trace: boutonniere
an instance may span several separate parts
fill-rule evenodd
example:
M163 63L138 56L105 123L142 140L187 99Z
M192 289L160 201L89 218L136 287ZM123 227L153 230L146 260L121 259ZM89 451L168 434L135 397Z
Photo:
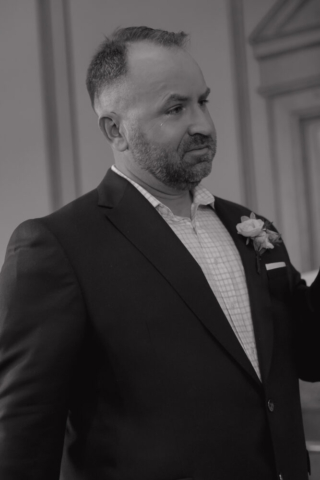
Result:
M256 255L257 267L258 274L260 272L260 262L261 256L266 250L275 248L274 246L282 242L281 235L278 233L270 229L272 223L268 221L264 221L260 219L257 219L254 213L250 213L250 217L244 216L241 217L241 223L237 224L236 227L238 234L242 235L247 238L246 245L247 245L252 241Z

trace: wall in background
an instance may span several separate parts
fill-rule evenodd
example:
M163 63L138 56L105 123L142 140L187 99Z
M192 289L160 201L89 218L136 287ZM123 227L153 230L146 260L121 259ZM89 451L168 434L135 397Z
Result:
M253 116L255 153L256 179L260 200L269 200L268 205L273 211L272 218L282 233L293 262L299 270L306 271L317 268L320 262L320 214L319 199L320 169L319 153L320 149L320 6L319 0L278 0L267 12L258 23L252 22L255 11L252 0L251 5L247 10L247 24L255 27L247 44L247 54L254 58L255 62L249 62L252 70L249 76L253 84L250 89ZM259 76L255 75L259 67Z
M253 49L249 42L249 37L258 24L267 14L276 2L273 0L265 0L261 1L251 0L243 0L244 10L244 19L245 43L247 59L248 79L248 88L250 101L251 126L255 174L255 180L257 196L257 211L271 220L276 221L276 204L273 189L273 181L270 158L271 156L269 138L269 129L267 113L267 108L265 100L258 92L261 81L259 66L259 62L255 59Z
M51 208L50 199L50 186L46 158L46 145L44 125L44 115L42 99L41 70L39 51L39 40L36 3L31 1L11 0L1 0L0 27L0 62L1 66L0 85L1 104L0 129L0 264L2 264L7 243L12 232L17 225L25 219L48 214Z

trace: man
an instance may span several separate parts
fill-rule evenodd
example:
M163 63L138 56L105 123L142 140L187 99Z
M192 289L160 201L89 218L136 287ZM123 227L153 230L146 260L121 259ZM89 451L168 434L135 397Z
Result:
M48 217L24 222L12 236L1 275L0 334L0 479L7 480L90 480L304 480L309 476L300 407L298 377L313 381L320 379L318 338L320 329L319 275L309 290L291 264L283 244L273 246L278 236L260 218L240 219L251 214L248 209L213 196L200 185L201 179L210 173L216 145L215 129L206 106L209 90L198 66L185 49L186 35L139 27L117 30L99 49L88 70L87 87L102 130L114 150L115 164L97 188Z

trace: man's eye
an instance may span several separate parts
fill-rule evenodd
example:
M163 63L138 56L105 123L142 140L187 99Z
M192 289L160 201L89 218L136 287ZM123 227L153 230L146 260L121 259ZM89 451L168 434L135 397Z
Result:
M178 105L180 106L177 106L173 108L167 112L167 115L176 115L182 112L184 107L182 105Z
M210 102L208 101L210 100L207 99L199 101L199 104L202 106L204 106Z

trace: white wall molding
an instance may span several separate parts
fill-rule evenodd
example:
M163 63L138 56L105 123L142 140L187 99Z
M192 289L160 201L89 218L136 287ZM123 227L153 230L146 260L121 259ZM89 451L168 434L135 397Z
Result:
M277 55L282 55L292 51L296 51L298 49L303 49L315 46L320 44L320 24L318 28L310 31L303 30L295 33L294 35L288 34L282 37L278 37L267 41L260 44L253 44L255 57L258 59L262 59L270 57Z
M316 119L320 108L320 64L319 60L320 48L320 7L314 0L279 0L251 34L250 40L255 56L259 62L261 82L258 92L266 99L268 119L272 172L277 207L277 223L284 237L293 262L302 271L312 270L320 259L320 210L317 206L320 201L317 194L318 189L312 177L320 179L313 152L309 144L313 134L309 128L311 115Z
M270 10L259 23L251 34L249 38L251 44L254 48L258 48L264 44L271 47L275 44L274 40L278 41L277 47L281 47L282 43L291 42L294 37L301 34L307 38L311 37L319 30L320 24L320 8L318 0L278 0ZM305 41L300 39L300 43Z
M80 179L76 113L74 97L70 27L68 4L68 0L51 0L45 1L37 0L40 51L42 72L43 97L46 137L49 180L52 207L53 211L80 195Z
M311 77L299 79L293 79L292 81L284 82L277 84L265 87L259 87L258 92L261 95L266 98L280 96L290 94L295 91L297 92L303 90L315 89L320 88L320 75L316 75Z
M254 211L257 211L257 199L254 156L253 152L252 131L250 103L246 51L246 39L244 29L243 6L242 0L229 0L229 11L233 52L233 57L234 85L236 96L237 111L238 141L241 153L240 157L242 177L242 189L243 203L249 207Z

